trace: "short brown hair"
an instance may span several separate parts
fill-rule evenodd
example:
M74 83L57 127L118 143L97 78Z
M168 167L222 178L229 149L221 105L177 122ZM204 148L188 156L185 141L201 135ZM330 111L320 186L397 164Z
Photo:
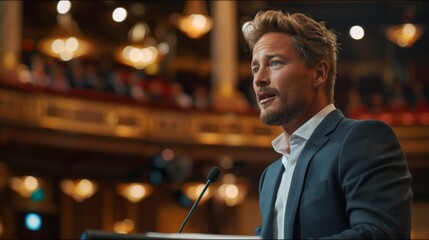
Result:
M323 59L327 61L330 67L327 80L326 89L327 95L331 103L333 102L334 92L334 87L337 70L337 58L338 52L336 35L333 30L328 30L325 26L325 22L318 22L303 14L299 13L290 14L277 10L268 10L258 12L254 19L246 27L243 32L244 37L251 50L252 50L258 40L265 34L271 32L276 32L291 35L294 48L296 49L307 67L311 67Z

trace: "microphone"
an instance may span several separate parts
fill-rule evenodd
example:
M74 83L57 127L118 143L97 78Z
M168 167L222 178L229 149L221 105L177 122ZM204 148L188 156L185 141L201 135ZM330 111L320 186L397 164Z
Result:
M214 183L218 178L220 174L220 168L216 167L213 167L208 174L207 180L204 188L200 194L198 198L195 202L192 207L178 231L178 233L181 233L184 227L185 226L196 207L199 202L210 184Z

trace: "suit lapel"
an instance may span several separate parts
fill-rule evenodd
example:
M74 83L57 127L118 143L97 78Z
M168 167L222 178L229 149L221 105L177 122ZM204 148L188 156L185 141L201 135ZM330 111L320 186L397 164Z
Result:
M274 218L273 214L274 210L274 204L276 200L278 188L280 183L281 177L284 170L281 160L278 160L267 172L265 176L264 183L269 185L263 187L263 191L260 196L266 199L260 203L263 204L259 207L262 209L267 209L261 213L265 214L262 216L263 220L263 227L261 231L261 235L266 239L270 239L274 237L272 234L273 224Z
M294 228L294 220L296 216L297 210L301 196L308 165L312 158L319 150L329 139L327 136L329 133L335 129L339 122L344 117L339 110L335 110L326 116L326 117L319 125L315 130L306 144L299 157L294 171L290 188L288 198L286 209L285 222L285 239L291 239L295 237L293 232Z

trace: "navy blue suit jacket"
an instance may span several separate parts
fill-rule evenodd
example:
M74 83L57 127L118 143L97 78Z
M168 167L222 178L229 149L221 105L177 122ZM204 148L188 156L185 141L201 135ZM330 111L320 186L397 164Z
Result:
M345 118L339 110L335 110L326 116L315 130L306 144L297 161L293 175L286 209L285 224L285 239L315 238L342 239L353 238L364 239L377 238L410 238L411 224L411 207L412 201L411 178L405 157L397 138L390 127L381 121L371 120L353 120ZM257 229L257 233L267 240L273 238L273 211L278 188L284 168L280 159L268 167L261 176L259 188L259 202L262 219L262 225Z

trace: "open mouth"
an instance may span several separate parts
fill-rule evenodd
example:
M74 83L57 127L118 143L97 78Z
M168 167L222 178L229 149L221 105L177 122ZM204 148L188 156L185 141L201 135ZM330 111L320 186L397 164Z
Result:
M265 105L271 102L275 99L276 95L274 92L270 92L266 91L267 92L259 92L258 94L258 98L260 105Z

